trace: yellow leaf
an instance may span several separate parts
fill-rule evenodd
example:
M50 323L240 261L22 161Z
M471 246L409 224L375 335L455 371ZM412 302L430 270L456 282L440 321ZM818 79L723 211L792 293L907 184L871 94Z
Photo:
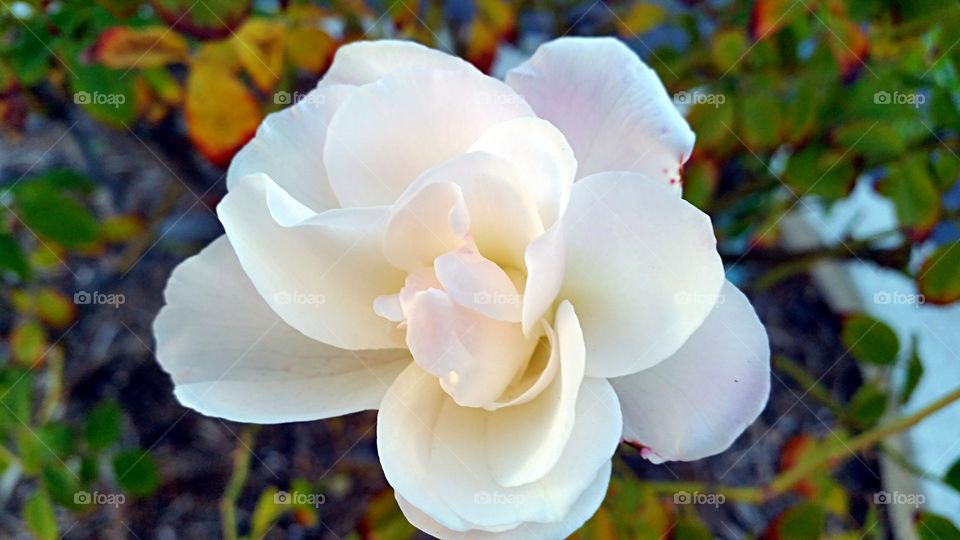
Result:
M10 351L14 361L23 366L32 367L39 363L43 357L47 347L47 338L45 330L37 323L33 321L26 321L17 325L10 333Z
M217 165L226 165L235 152L252 137L262 118L259 106L247 87L231 72L209 63L199 63L194 65L188 77L185 111L188 135L195 146L208 160Z
M186 40L173 29L160 26L142 28L112 27L102 33L93 48L93 57L104 66L115 69L152 68L186 61L189 50Z
M660 24L665 19L666 13L664 9L658 5L650 3L641 2L633 5L626 14L619 22L618 27L618 32L622 37L627 38L633 37L648 32Z
M286 50L290 63L299 68L315 74L322 72L328 66L337 47L337 42L322 29L325 13L315 6L310 5L290 6L287 13L290 21L286 38Z
M235 35L234 48L241 65L250 76L254 83L262 92L267 93L277 84L283 69L283 60L285 33L284 27L281 23L264 19L248 19Z
M235 73L241 69L241 63L234 45L233 39L226 39L218 41L205 42L198 50L194 58L194 64L210 64L228 72Z

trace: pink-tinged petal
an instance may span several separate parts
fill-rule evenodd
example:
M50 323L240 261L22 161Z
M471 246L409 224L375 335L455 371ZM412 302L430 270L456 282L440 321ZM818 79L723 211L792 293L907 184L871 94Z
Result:
M529 107L514 91L501 82L471 70L445 70L414 69L400 70L374 83L360 87L342 104L333 118L324 152L324 159L332 188L343 207L391 204L426 170L466 151L477 138L492 125L514 118L534 115Z
M383 249L385 256L395 267L411 272L433 265L433 261L441 254L457 249L468 242L469 218L460 188L450 181L414 185L391 207L391 214L384 238Z
M393 331L395 324L377 315L373 308L374 299L382 295L396 293L403 284L404 275L387 263L382 252L382 239L389 212L387 207L330 210L318 215L295 200L265 175L251 175L240 179L219 205L218 213L244 270L267 303L288 324L312 338L345 349L378 349L402 346Z
M547 475L556 465L573 431L576 418L576 406L584 375L585 351L582 332L572 306L566 301L559 306L555 319L555 332L550 330L552 350L551 356L556 355L560 373L542 393L529 402L501 409L487 418L487 448L490 471L497 483L503 486L514 487L537 481Z
M269 176L295 199L313 210L318 212L340 206L329 184L323 160L323 150L326 140L328 127L334 113L355 88L347 86L338 85L312 91L294 105L268 115L258 129L254 138L238 152L231 163L227 177L228 189L233 189L240 178L251 174L262 173Z
M587 350L587 376L614 377L626 375L651 367L676 352L711 312L724 281L724 271L709 217L662 185L635 173L616 172L596 174L574 184L570 206L563 218L566 240L566 268L560 298L569 300L575 307L583 329Z
M588 38L573 37L557 39L540 46L531 59L507 73L506 82L524 97L540 118L546 119L559 128L573 148L578 164L578 179L604 171L621 170L636 171L679 191L680 166L688 159L694 145L694 134L676 109L656 73L647 66L623 43L613 38Z
M428 289L414 294L413 301L403 307L407 325L406 339L409 350L418 364L439 379L442 386L460 405L468 407L481 407L489 405L501 395L513 379L517 376L537 344L537 339L524 336L518 323L511 323L489 318L475 311L456 304L445 291Z
M408 68L428 68L446 70L462 70L477 71L471 64L459 58L411 41L391 40L379 40L375 41L358 41L341 46L337 51L330 67L317 86L322 87L339 84L360 86L374 82L398 70Z
M442 540L517 540L566 538L581 527L599 508L606 494L611 474L612 463L608 461L597 474L594 480L575 503L569 513L560 520L547 523L527 522L505 530L486 530L475 528L462 531L448 528L398 494L397 499L401 510L410 523L419 529Z
M621 401L624 415L623 439L650 449L647 458L655 462L670 460L696 460L724 451L756 419L765 406L770 390L770 350L766 332L749 301L738 289L728 282L721 291L720 300L702 325L675 354L652 368L611 381Z
M390 384L412 360L406 350L354 351L342 350L310 339L281 320L263 300L243 271L235 253L226 237L222 236L196 255L188 259L175 269L165 291L166 304L154 322L158 361L173 378L176 396L182 404L204 414L236 421L266 424L322 419L377 407Z
M577 398L574 427L557 463L546 475L531 483L510 487L499 484L491 471L487 439L489 435L484 427L492 416L509 413L512 407L489 411L481 409L459 407L450 399L443 405L434 427L435 439L429 462L432 488L438 491L448 507L464 520L486 529L534 521L548 523L563 520L571 511L584 492L589 489L598 472L606 466L614 452L622 431L622 419L615 393L607 380L588 378L584 379ZM524 461L529 457L522 452L530 450L526 444L516 447L515 461Z
M433 264L437 278L448 295L457 303L490 318L508 322L521 322L521 296L509 275L496 264L482 256L474 247L469 245L439 256Z
M517 168L523 183L536 202L544 226L549 227L559 218L568 203L570 191L576 174L577 164L573 151L558 129L550 123L539 118L518 118L495 125L484 132L478 140L471 146L470 151L483 151L505 158Z

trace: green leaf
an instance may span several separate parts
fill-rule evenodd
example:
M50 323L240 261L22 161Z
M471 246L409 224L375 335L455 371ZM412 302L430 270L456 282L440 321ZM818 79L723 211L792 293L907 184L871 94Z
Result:
M918 287L926 302L937 304L948 304L960 300L960 241L942 245L929 256L923 264L917 274Z
M712 540L714 537L701 520L697 519L694 515L688 515L680 518L676 523L673 529L671 538L674 540Z
M960 177L960 161L947 152L938 150L933 153L934 159L933 166L937 184L940 190L946 190L955 185Z
M750 97L743 107L738 108L741 136L750 151L754 153L774 148L780 141L781 115L781 108L772 81L766 78L759 78L747 87Z
M53 422L42 425L34 431L43 445L46 450L47 457L54 461L63 461L75 450L74 437L69 426L61 422Z
M956 539L960 538L960 530L948 519L941 516L926 512L921 512L917 521L917 525L916 530L921 540L937 540Z
M19 218L35 233L68 247L80 247L96 241L98 237L98 227L95 219L89 210L71 198L64 195L51 183L43 181L24 182L16 190L15 195Z
M945 483L960 492L960 459L958 459L948 470L943 479Z
M707 151L719 155L729 152L734 146L740 144L733 135L731 131L735 129L735 113L734 98L732 94L725 96L724 104L718 102L714 104L702 103L695 105L690 111L689 120L697 135L697 143L700 150Z
M112 464L117 482L123 490L135 496L149 495L159 486L159 475L153 459L148 453L142 450L131 450L122 452L114 457Z
M683 175L683 198L700 209L704 209L708 207L718 182L718 172L716 166L712 161L699 160L686 164Z
M34 432L24 425L15 431L14 438L16 442L16 446L24 472L30 475L38 474L46 456L49 452L42 446L39 439Z
M851 399L848 409L848 414L856 421L858 425L865 427L872 427L882 416L886 409L887 397L884 390L874 383L869 382L862 385L857 391Z
M815 540L821 538L825 527L826 515L824 510L817 502L805 502L789 509L780 516L775 527L778 534L774 537L780 540Z
M58 504L73 509L78 508L76 496L80 488L78 479L73 472L63 465L59 463L50 463L43 467L41 474L44 486L49 493L52 500Z
M871 162L877 162L888 158L893 155L899 155L904 149L903 139L899 133L893 129L889 123L866 120L860 120L846 124L838 128L835 133L836 141L842 146L850 149L852 153L865 156Z
M40 540L57 540L59 536L57 523L52 504L44 491L38 491L26 499L23 508L23 519L28 529L34 536Z
M75 103L97 120L116 127L121 127L132 122L136 116L135 102L134 77L122 77L124 70L112 70L95 63L87 64L72 62L70 68L72 97Z
M723 74L729 71L734 73L738 72L739 64L744 54L749 48L747 37L740 29L728 29L715 33L710 51L710 56L715 68L719 73Z
M906 368L906 373L904 382L900 397L900 403L904 404L908 403L920 380L924 372L923 365L918 352L918 341L916 336L913 336L911 344L911 351Z
M95 451L103 450L118 441L122 433L121 414L120 408L115 402L105 401L96 406L88 415L84 432L85 438L89 446Z
M13 46L6 55L11 67L22 84L27 87L33 86L42 81L49 69L52 56L50 51L55 40L51 35L46 24L42 23L41 19L35 18L33 21L22 23L24 25L20 30L18 37Z
M251 538L262 538L279 519L292 508L289 504L281 504L280 493L276 487L268 487L261 494L254 508L251 520Z
M0 233L0 269L10 271L17 275L21 280L27 280L31 275L31 270L24 254L19 244L13 236L5 233Z
M895 332L885 323L866 315L858 314L849 317L844 321L841 336L843 344L855 359L863 363L882 365L890 365L895 362L900 348L899 340Z
M938 220L940 212L940 196L929 172L925 155L913 155L892 166L881 190L894 202L900 225L923 233L931 230Z
M18 427L24 422L29 422L31 418L31 411L33 380L33 376L29 371L18 369L4 370L0 376L0 401L2 405L0 409L0 424L3 428Z
M817 146L809 146L790 156L784 175L784 180L796 196L812 195L821 197L829 201L837 200L846 196L851 189L855 178L854 168L848 156L836 150L830 150Z

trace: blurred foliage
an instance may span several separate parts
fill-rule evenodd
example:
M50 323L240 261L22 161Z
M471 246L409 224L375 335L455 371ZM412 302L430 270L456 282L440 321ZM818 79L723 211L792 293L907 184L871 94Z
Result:
M825 258L861 258L915 277L922 302L945 304L960 300L960 157L960 46L960 6L955 2L888 0L772 0L680 3L471 0L365 3L360 0L255 2L248 0L98 0L90 2L34 1L5 2L0 10L0 128L11 140L24 135L30 116L69 118L77 111L107 127L152 143L174 135L179 153L192 152L221 169L252 136L265 115L298 101L329 65L338 45L357 39L405 37L461 55L486 72L492 70L503 47L528 51L535 41L566 34L617 35L635 48L659 73L699 138L684 172L685 198L713 216L721 250L738 263L763 262L768 284ZM122 497L148 497L164 482L151 454L124 440L125 411L109 399L68 419L61 378L68 352L60 341L91 303L90 291L72 291L66 261L122 251L126 261L145 250L146 217L108 211L94 203L102 184L86 172L51 168L5 182L0 195L0 271L5 338L0 361L0 474L33 487L20 508L25 525L38 538L59 538L57 509L80 515ZM786 442L780 456L781 475L818 458L843 439L876 428L910 399L924 372L915 340L904 349L888 325L861 313L845 317L840 338L865 375L862 385L844 402L787 359L783 368L836 414L839 422L828 439L804 433ZM630 475L627 468L616 471L603 506L574 539L713 538L697 507ZM790 499L763 532L766 539L880 538L887 526L878 504L853 519L850 506L863 494L848 493L828 465L789 487ZM860 182L887 199L895 210L898 227L872 240L841 240L842 247L792 260L780 245L781 218L798 205L830 206L846 199ZM259 493L244 530L257 539L282 520L318 528L318 505L286 500L290 494L330 493L330 487L299 478L283 490L272 485ZM411 538L414 534L388 489L372 497L351 539L386 540ZM920 538L960 538L957 528L943 517L919 511L916 526ZM960 461L941 480L960 492Z

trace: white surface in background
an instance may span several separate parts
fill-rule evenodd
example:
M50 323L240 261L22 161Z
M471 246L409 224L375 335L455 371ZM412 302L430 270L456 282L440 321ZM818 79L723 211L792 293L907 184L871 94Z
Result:
M960 305L945 307L923 304L912 279L900 273L861 262L844 264L863 310L891 326L899 335L903 354L908 354L912 336L917 335L920 355L925 371L911 400L904 408L905 414L916 410L960 386ZM868 181L861 181L850 198L836 204L827 212L809 203L801 204L799 214L804 221L814 228L825 244L832 245L847 237L859 238L894 229L896 220L892 205L874 192ZM954 404L909 430L905 438L913 463L934 475L943 475L960 456L960 404ZM960 521L960 495L935 479L920 478L920 491L926 495L926 509L949 517L955 522ZM819 281L826 286L827 294L837 300L841 309L855 309L839 290L833 292L821 273ZM902 381L902 369L894 379L898 383Z

